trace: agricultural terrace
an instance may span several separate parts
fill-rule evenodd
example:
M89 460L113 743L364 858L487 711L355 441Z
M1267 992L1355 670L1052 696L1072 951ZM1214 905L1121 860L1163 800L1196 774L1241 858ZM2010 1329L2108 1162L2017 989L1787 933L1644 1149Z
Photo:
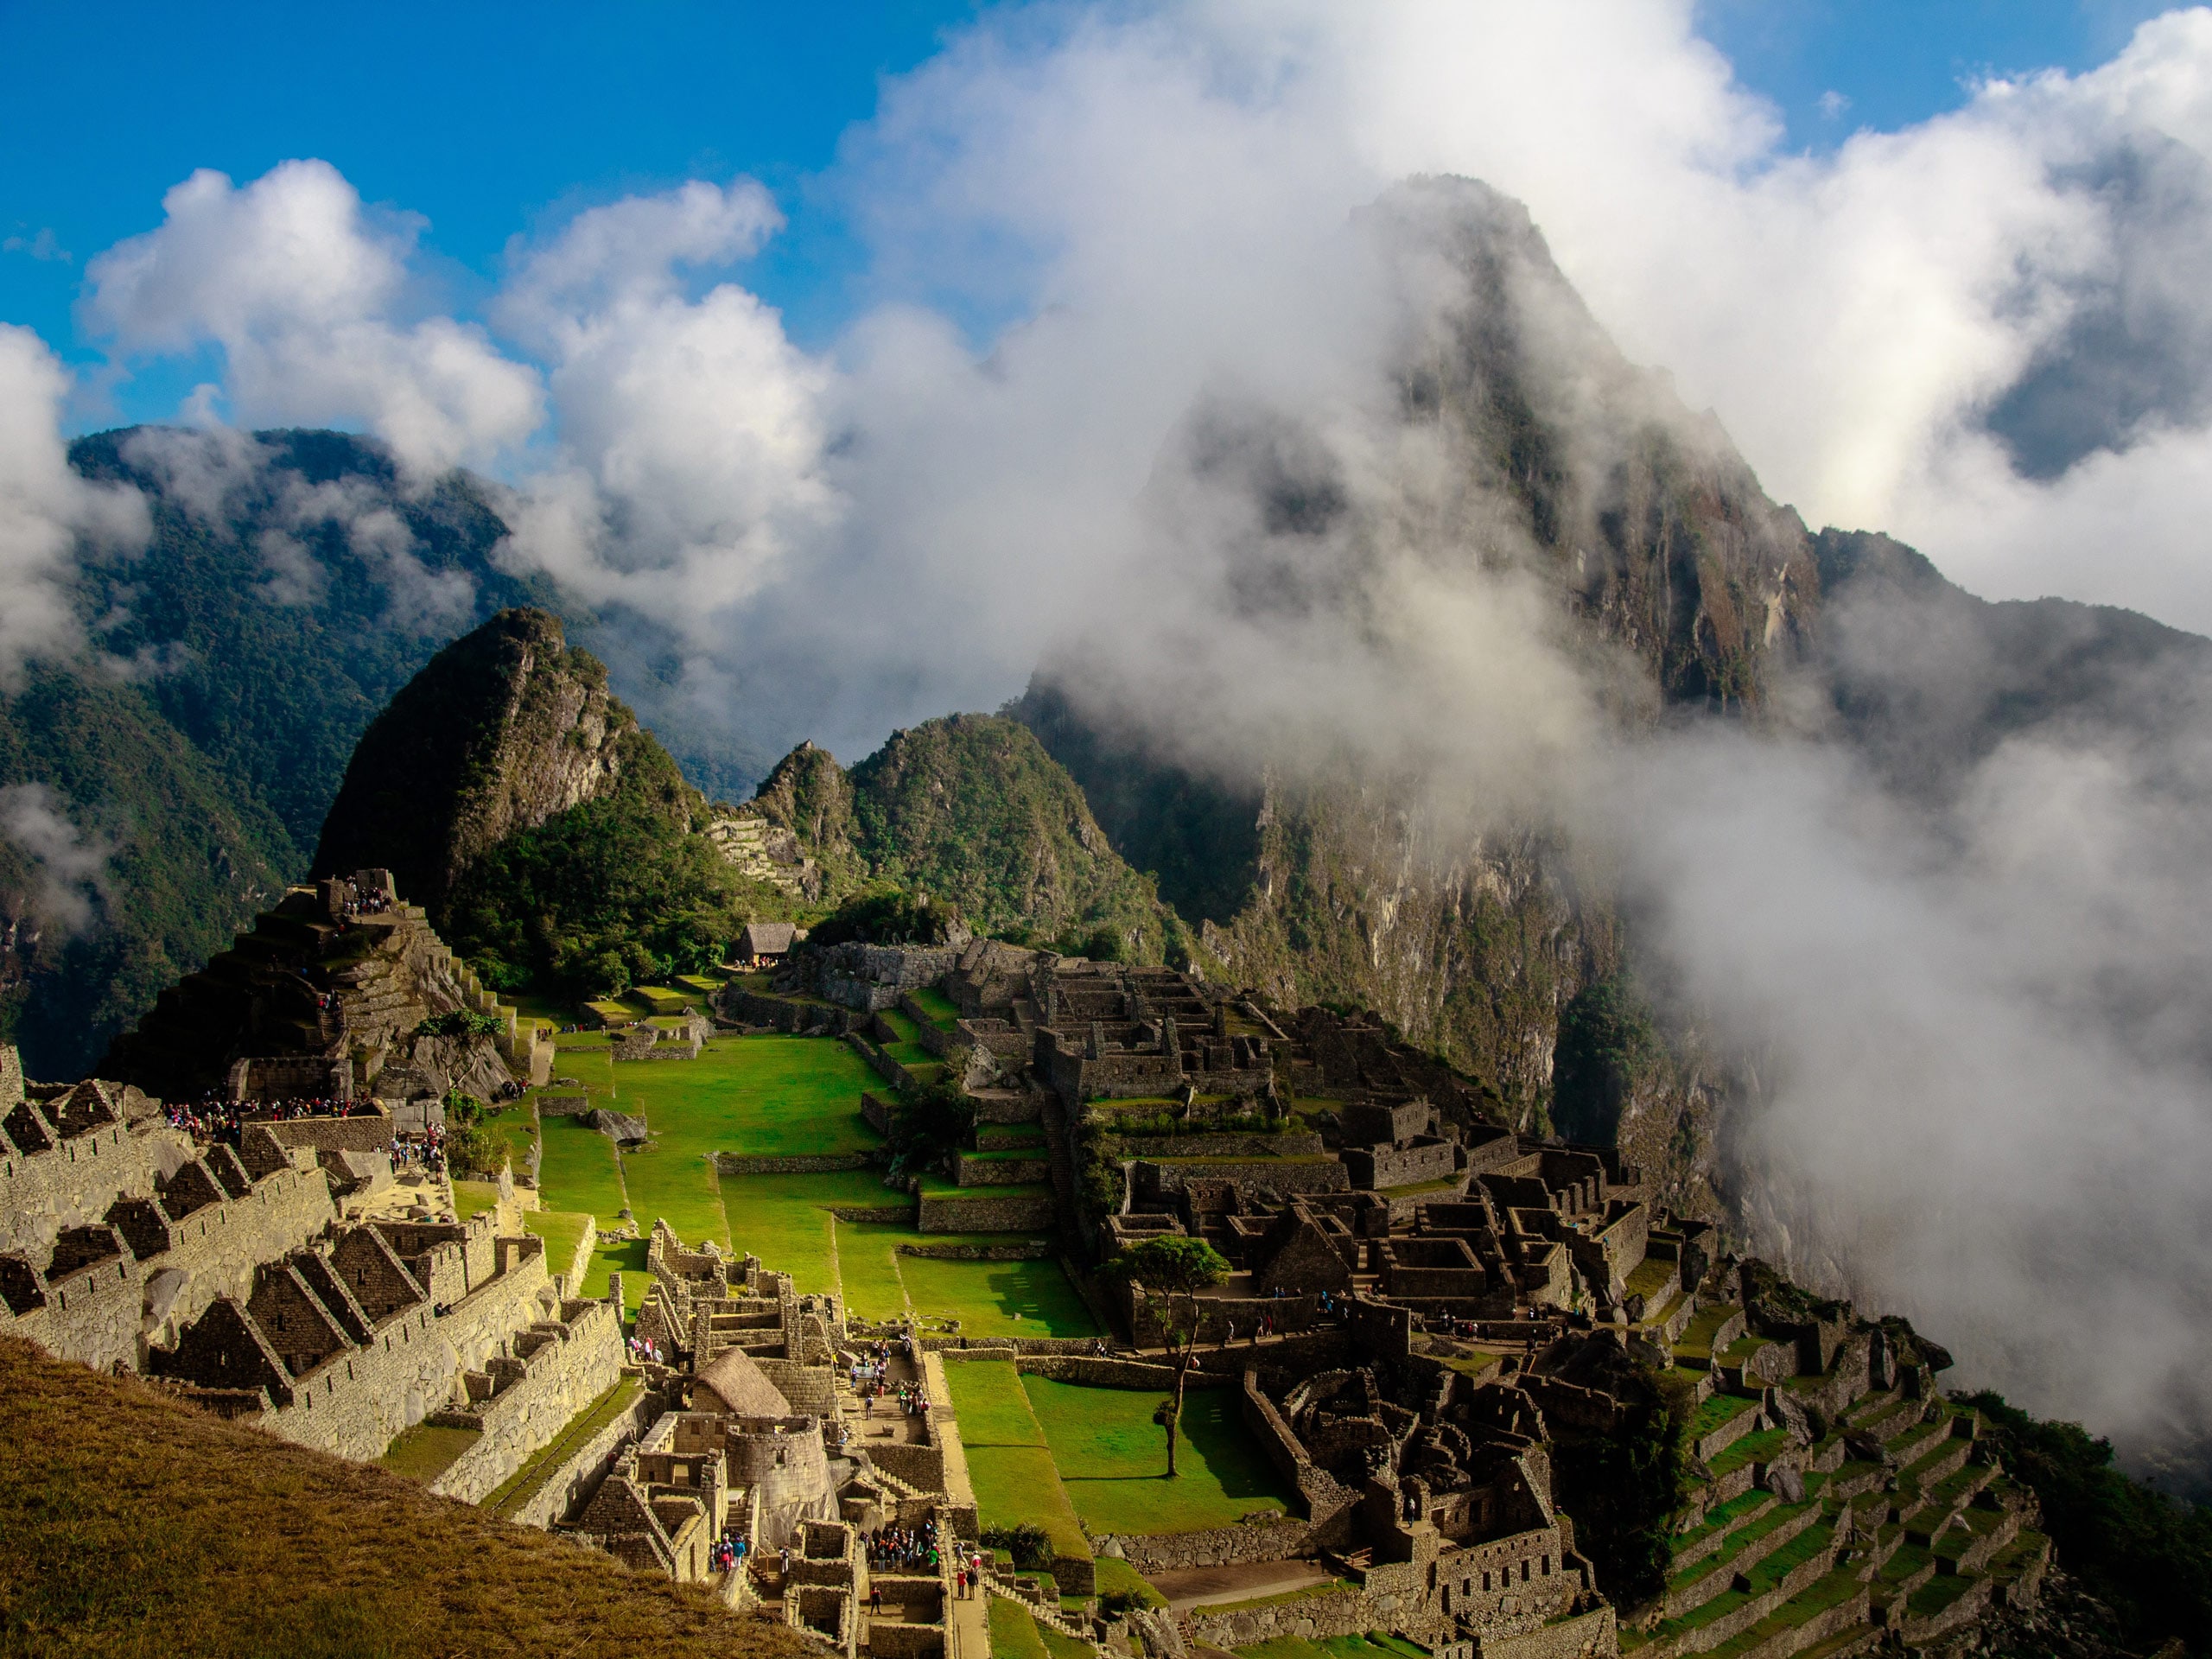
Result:
M662 1216L690 1243L707 1240L791 1274L801 1292L840 1294L855 1313L869 1319L953 1318L969 1333L1092 1336L1100 1329L1057 1260L998 1262L931 1260L901 1253L900 1245L918 1242L911 1197L884 1186L874 1168L801 1173L718 1174L712 1155L851 1156L872 1150L880 1138L859 1116L860 1092L880 1083L847 1044L830 1038L773 1035L712 1038L697 1059L613 1064L605 1034L567 1033L557 1039L556 1082L490 1120L522 1166L537 1141L542 1232L556 1268L571 1255L586 1214L595 1218L601 1236L589 1255L585 1288L602 1289L608 1272L624 1273L627 1312L633 1315L644 1292L645 1242L611 1239L629 1211L642 1235ZM594 1105L645 1119L650 1133L645 1147L626 1150L573 1116L537 1114L536 1098L583 1095ZM1005 1244L1018 1238L931 1234L930 1245ZM992 1196L1031 1190L993 1188Z
M978 1505L979 1521L983 1527L1034 1525L1044 1529L1057 1554L1077 1559L1090 1559L1089 1543L1063 1486L1044 1433L1012 1362L965 1360L946 1363L944 1370Z

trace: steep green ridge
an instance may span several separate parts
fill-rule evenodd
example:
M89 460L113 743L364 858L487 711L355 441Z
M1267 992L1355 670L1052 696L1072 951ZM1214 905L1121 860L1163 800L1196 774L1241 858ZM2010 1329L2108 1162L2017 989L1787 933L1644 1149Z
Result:
M16 696L0 700L0 783L39 790L38 804L73 822L78 836L105 851L96 880L54 897L41 893L41 873L5 833L0 833L0 1041L18 1041L32 1076L70 1078L87 1073L113 1035L151 1004L156 994L220 948L279 887L293 849L283 825L151 707L143 687L35 667Z
M559 811L618 794L689 824L692 791L659 746L607 692L605 668L587 652L568 647L558 620L540 609L517 608L502 612L430 659L363 733L323 825L314 873L340 874L375 865L392 869L403 896L429 909L435 923L465 872L512 833L537 828Z
M436 654L365 733L327 819L315 868L327 874L378 867L392 869L403 896L424 903L434 925L493 988L601 995L713 965L748 916L773 912L782 895L739 874L703 834L711 810L662 747L607 690L606 670L591 654L567 645L559 620L539 609L506 610Z
M72 463L89 478L136 486L147 500L154 535L143 552L80 554L74 601L93 649L76 661L44 664L0 704L0 785L35 785L80 837L111 849L84 927L71 932L36 916L39 873L0 833L0 915L17 923L0 934L0 1018L35 1075L79 1076L165 985L200 965L287 880L296 879L356 741L375 713L454 630L530 591L492 564L488 553L505 531L480 486L458 474L416 496L400 491L388 457L372 442L332 432L268 432L232 448L197 434L140 429L90 435L72 445Z
M1175 926L1152 886L1116 854L1090 810L1082 791L1027 728L1003 715L950 715L892 735L881 749L853 769L853 844L877 879L953 901L979 932L1074 942L1077 948L1134 961L1160 961Z

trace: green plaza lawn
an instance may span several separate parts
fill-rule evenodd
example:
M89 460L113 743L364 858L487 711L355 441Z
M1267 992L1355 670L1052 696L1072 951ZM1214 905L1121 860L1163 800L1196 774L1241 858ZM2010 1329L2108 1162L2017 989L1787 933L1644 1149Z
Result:
M1058 1478L1041 1425L1038 1422L1019 1376L1010 1361L948 1360L944 1370L983 1527L1033 1523L1045 1529L1058 1554L1089 1560L1089 1545Z
M874 1169L810 1173L717 1174L714 1153L760 1156L847 1155L872 1149L880 1139L859 1116L859 1094L878 1080L846 1043L823 1037L753 1036L712 1039L697 1059L613 1064L604 1035L581 1033L559 1039L555 1071L573 1082L550 1084L543 1095L588 1095L591 1103L646 1119L650 1133L645 1148L619 1153L611 1141L571 1117L541 1117L540 1201L545 1211L594 1214L603 1231L615 1230L626 1206L644 1235L663 1217L689 1245L708 1240L791 1274L802 1293L839 1292L861 1317L898 1319L909 1312L958 1318L970 1334L1094 1336L1099 1329L1058 1262L950 1262L903 1255L898 1246L917 1240L911 1198L882 1186ZM644 1291L644 1240L600 1243L592 1253L585 1289L597 1294L610 1271L625 1274L626 1300L633 1313ZM835 1209L880 1211L879 1218L837 1220ZM1033 1191L1027 1187L967 1194L982 1198ZM963 1235L930 1236L930 1243L966 1242Z
M1056 1258L1006 1262L945 1260L901 1254L896 1262L913 1311L924 1317L947 1315L960 1319L963 1335L1090 1337L1100 1334L1099 1327ZM948 1242L944 1236L930 1235L930 1243Z
M717 1152L758 1155L840 1154L870 1151L881 1139L860 1116L860 1093L880 1082L856 1053L843 1042L826 1037L752 1035L712 1039L696 1059L635 1062L613 1068L617 1109L645 1117L656 1141L667 1149L704 1155Z
M1152 1419L1166 1392L1098 1389L1026 1376L1021 1380L1068 1494L1080 1518L1093 1533L1166 1533L1200 1530L1232 1523L1251 1510L1294 1510L1292 1494L1243 1422L1236 1389L1215 1388L1186 1391L1176 1479L1166 1478L1165 1433Z

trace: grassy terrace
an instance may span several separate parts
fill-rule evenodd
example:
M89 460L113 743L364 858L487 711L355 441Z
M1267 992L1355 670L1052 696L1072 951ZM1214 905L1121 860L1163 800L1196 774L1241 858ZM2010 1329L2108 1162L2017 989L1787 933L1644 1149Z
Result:
M1678 1354L1709 1357L1712 1352L1713 1340L1724 1323L1741 1310L1731 1306L1717 1306L1701 1309L1693 1317L1675 1350Z
M896 1267L915 1313L925 1317L947 1315L961 1319L964 1335L1090 1337L1101 1334L1097 1323L1056 1258L1003 1262L950 1260L901 1255Z
M644 1389L641 1379L625 1376L576 1416L551 1440L532 1455L515 1474L483 1500L481 1505L488 1513L504 1518L514 1515L541 1491L557 1469L601 1430L633 1405Z
M401 1433L377 1461L382 1467L418 1484L426 1484L435 1479L481 1438L478 1430L416 1424Z
M1708 1466L1715 1478L1725 1477L1747 1464L1767 1461L1790 1443L1786 1430L1776 1429L1758 1432L1745 1435L1716 1455Z
M524 1212L524 1230L545 1240L549 1272L565 1274L570 1271L588 1218L583 1213L540 1211ZM564 1287L569 1295L582 1294L580 1286L571 1283ZM603 1281L598 1290L603 1294Z
M1757 1408L1758 1402L1751 1397L1717 1393L1703 1402L1694 1415L1685 1438L1694 1442L1713 1432L1745 1412Z
M1669 1591L1679 1591L1711 1576L1715 1572L1733 1570L1732 1564L1749 1552L1752 1546L1816 1507L1809 1503L1777 1507L1740 1526L1730 1533L1719 1548L1669 1580Z
M1295 1637L1279 1637L1233 1650L1244 1659L1427 1659L1426 1651L1401 1638L1377 1632L1363 1636L1350 1636L1310 1640Z
M1675 1262L1655 1256L1647 1256L1629 1276L1624 1282L1625 1292L1631 1295L1642 1295L1649 1299L1656 1295L1675 1275L1676 1269Z
M925 988L908 994L915 1004L921 1008L932 1024L940 1029L949 1031L954 1028L959 1017L957 1008L943 993L933 988Z
M1817 1616L1851 1599L1862 1587L1853 1571L1840 1568L1825 1575L1749 1629L1709 1651L1721 1659L1738 1659L1738 1656L1751 1653L1784 1631L1799 1629Z
M1747 1517L1762 1513L1774 1503L1772 1495L1760 1489L1753 1489L1709 1510L1700 1524L1678 1535L1674 1543L1674 1553L1678 1556L1688 1548L1701 1543L1718 1533L1725 1532Z
M1021 1380L1076 1512L1092 1532L1165 1533L1201 1530L1234 1523L1249 1511L1294 1508L1293 1497L1243 1424L1234 1389L1199 1389L1186 1395L1177 1479L1166 1478L1165 1436L1151 1419L1161 1396L1151 1391L1092 1389L1029 1376Z
M899 1010L893 1008L881 1011L878 1017L893 1031L895 1042L901 1045L919 1044L921 1034L919 1027L915 1020Z
M1010 1361L970 1361L947 1363L945 1373L968 1458L982 1523L986 1526L1030 1523L1043 1528L1058 1554L1088 1560L1091 1554L1021 1382Z

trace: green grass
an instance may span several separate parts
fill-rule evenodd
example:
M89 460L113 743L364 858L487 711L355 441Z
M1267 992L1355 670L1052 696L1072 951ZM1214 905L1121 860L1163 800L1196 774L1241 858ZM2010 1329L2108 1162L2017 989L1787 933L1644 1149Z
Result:
M704 1154L679 1152L664 1137L640 1148L620 1153L622 1174L632 1211L641 1231L650 1234L655 1220L664 1218L685 1243L695 1248L709 1238L726 1249L731 1243L716 1168Z
M1033 1523L1044 1529L1059 1554L1088 1560L1090 1549L1026 1394L1010 1361L970 1361L949 1363L944 1369L965 1446L982 1525Z
M1056 1259L1005 1262L960 1261L901 1255L897 1263L907 1297L918 1315L948 1315L960 1319L963 1335L1089 1337L1101 1334L1095 1319Z
M687 1004L695 1004L698 1000L696 995L668 988L666 987L632 987L629 995L630 1001L641 1004L652 1014L667 1015L680 1014Z
M456 1179L452 1182L457 1218L465 1221L483 1211L496 1207L499 1195L498 1183Z
M1166 1599L1122 1558L1101 1555L1095 1562L1096 1588L1100 1598L1116 1593L1135 1596L1139 1605L1160 1610L1167 1605Z
M1748 1433L1714 1456L1708 1466L1715 1478L1724 1477L1747 1464L1768 1460L1790 1442L1786 1430L1776 1429Z
M1967 1592L1973 1581L1967 1578L1939 1573L1910 1594L1907 1608L1914 1618L1927 1618L1942 1611Z
M1376 1632L1365 1637L1348 1636L1313 1640L1288 1636L1233 1649L1245 1659L1414 1659L1427 1651L1396 1637Z
M1098 1650L1093 1644L1065 1636L1047 1625L1037 1624L1038 1633L1052 1659L1096 1659ZM1063 1611L1079 1611L1084 1604L1081 1599L1062 1597L1060 1600Z
M970 1449L981 1446L1045 1447L1048 1442L1028 1394L1012 1362L1004 1360L951 1360L944 1367L963 1445Z
M880 1046L887 1057L902 1066L912 1067L937 1064L937 1057L916 1040L909 1039Z
M1687 1441L1694 1442L1713 1432L1745 1412L1756 1409L1759 1402L1751 1397L1716 1393L1699 1407L1684 1436Z
M959 1016L956 1005L940 991L933 988L925 988L908 993L915 1004L922 1009L931 1023L941 1029L950 1030L956 1026Z
M481 1507L493 1515L505 1516L513 1514L537 1495L563 1462L636 1401L645 1386L639 1378L624 1376L571 1420L555 1437L536 1452L504 1484L481 1501Z
M918 1237L910 1224L834 1222L834 1236L842 1292L850 1313L870 1320L903 1319L907 1311L906 1295L895 1252L898 1244Z
M989 1595L987 1613L991 1659L1052 1659L1044 1643L1042 1631L1029 1611L1019 1604L1003 1596Z
M801 1293L815 1294L838 1291L838 1243L830 1206L889 1209L905 1204L904 1196L881 1186L880 1175L868 1170L810 1174L726 1175L721 1178L724 1211L728 1218L731 1247L741 1255L750 1251L772 1269L791 1273Z
M543 1155L539 1185L541 1202L546 1208L594 1214L602 1228L618 1224L620 1211L629 1204L613 1141L570 1117L548 1117L542 1122Z
M881 1011L879 1016L893 1032L895 1042L900 1044L917 1044L920 1039L919 1027L911 1017L894 1008Z
M525 1231L545 1241L548 1271L564 1274L571 1269L588 1217L581 1212L537 1211L524 1212ZM565 1287L568 1295L604 1294L604 1279L595 1293L574 1283Z
M702 1155L719 1152L760 1155L839 1154L870 1151L881 1138L860 1118L860 1094L880 1082L849 1046L830 1038L760 1035L712 1039L696 1060L660 1062L624 1067L618 1109L645 1116L663 1150Z
M641 1306L649 1274L646 1265L648 1240L611 1240L601 1235L590 1255L582 1293L594 1299L605 1295L609 1274L622 1273L625 1321L634 1319Z
M1233 1523L1249 1510L1293 1508L1293 1497L1243 1424L1234 1389L1194 1390L1185 1395L1178 1477L1165 1478L1165 1434L1151 1418L1164 1394L1083 1387L1031 1376L1020 1379L1077 1514L1093 1533L1168 1533L1199 1530Z
M377 1461L385 1468L423 1485L435 1479L481 1438L478 1430L416 1424L398 1434Z
M1036 1524L1046 1533L1057 1552L1080 1558L1089 1556L1088 1544L1047 1450L1040 1446L987 1446L969 1448L967 1455L982 1526Z

